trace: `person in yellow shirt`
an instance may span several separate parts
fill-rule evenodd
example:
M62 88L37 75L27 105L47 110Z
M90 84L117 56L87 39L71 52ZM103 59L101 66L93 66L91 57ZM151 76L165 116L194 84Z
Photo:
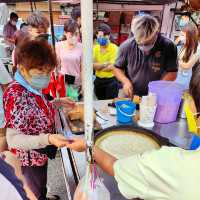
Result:
M113 65L115 62L117 55L118 51L118 47L113 43L110 40L111 28L106 24L102 23L98 28L96 36L97 36L97 42L94 46L93 50L94 64L93 66L95 71L96 78L94 82L94 88L96 97L100 100L108 99L112 99L118 96L118 94L119 88L118 83L114 76L113 71Z

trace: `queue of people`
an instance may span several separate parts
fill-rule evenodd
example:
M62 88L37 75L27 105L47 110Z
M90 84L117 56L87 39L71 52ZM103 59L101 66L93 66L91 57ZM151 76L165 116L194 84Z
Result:
M56 134L54 117L56 111L60 106L70 109L74 107L75 103L66 97L49 101L42 91L49 85L52 72L57 69L59 73L65 77L67 83L73 77L73 83L81 89L82 75L82 65L83 49L81 44L80 9L73 12L73 19L68 20L64 25L64 40L56 43L56 53L48 42L48 34L49 22L41 12L34 12L27 19L26 29L17 34L14 30L18 17L15 13L10 16L10 20L5 27L5 40L14 44L13 59L16 69L14 80L0 81L1 86L12 81L4 91L3 104L4 112L0 114L6 119L0 125L7 129L6 140L10 151L20 159L21 171L25 183L32 193L30 199L47 200L59 199L59 196L47 197L47 173L48 159L54 159L58 147L67 147L77 151L84 151L86 147L85 140L74 138L69 141L64 136ZM94 85L94 92L98 100L118 98L120 83L125 95L131 99L135 95L142 96L148 94L148 82L158 80L164 80L175 81L190 89L191 96L194 115L199 112L199 85L200 71L198 67L194 69L199 60L198 33L197 28L191 24L185 25L182 30L182 34L185 39L179 53L175 44L160 33L160 25L157 19L149 14L133 18L131 30L134 35L118 47L110 39L112 31L108 24L104 23L100 24L96 32L96 38L93 49L94 69L95 76ZM177 148L165 147L155 151L120 160L93 146L93 156L99 166L110 175L115 177L121 192L126 198L157 199L182 200L191 199L196 200L195 196L200 196L198 188L198 168L199 160L198 151L190 152ZM20 184L21 199L27 199L22 184ZM3 175L3 167L7 166L1 157L0 162L0 171ZM182 166L186 166L183 170L179 170ZM12 34L8 31L12 27Z

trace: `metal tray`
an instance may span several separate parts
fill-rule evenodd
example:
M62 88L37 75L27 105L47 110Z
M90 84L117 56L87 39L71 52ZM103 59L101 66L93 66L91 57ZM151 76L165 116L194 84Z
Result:
M76 120L72 121L68 119L67 119L69 126L73 134L78 135L83 135L84 133L84 123L79 120ZM101 130L102 130L102 129L101 125L97 122L94 122L94 131L95 133ZM77 128L77 129L75 128L76 126ZM80 130L77 130L78 129Z

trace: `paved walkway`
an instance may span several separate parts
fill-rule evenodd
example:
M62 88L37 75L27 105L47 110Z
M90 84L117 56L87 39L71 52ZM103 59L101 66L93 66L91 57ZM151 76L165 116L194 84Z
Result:
M48 190L50 190L50 194L55 194L60 196L61 198L61 200L68 200L67 197L66 192L67 194L66 189L63 174L61 160L61 158L59 154L54 160L49 160L48 171Z

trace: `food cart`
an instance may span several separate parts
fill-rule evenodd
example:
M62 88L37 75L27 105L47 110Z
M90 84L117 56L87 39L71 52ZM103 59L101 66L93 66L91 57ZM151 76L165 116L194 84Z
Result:
M85 97L84 101L85 109L85 132L86 136L92 134L91 127L93 127L92 110L93 107L98 111L102 109L102 107L108 107L109 101L97 101L93 102L92 99L93 90L92 89L92 82L91 78L92 74L92 59L91 57L92 43L89 37L92 35L89 28L93 27L92 26L92 17L91 13L89 14L91 18L87 18L87 13L84 12L84 6L82 4L82 22L84 53L85 62L83 66L87 66L87 70L85 67L84 75L88 78L86 83L84 81ZM186 121L184 119L180 119L174 123L168 124L157 124L150 130L146 130L146 132L150 132L155 135L167 140L170 145L173 145L188 149L191 143L192 136L188 133ZM63 163L66 174L66 182L68 183L69 195L72 199L76 185L79 179L84 175L86 162L85 153L78 153L71 151L71 155L70 162L67 156L67 149L64 148L61 150L62 154ZM117 188L117 184L113 178L101 172L104 179L104 182L111 194L111 199L122 200L126 199L120 194ZM116 117L112 116L108 113L103 113L107 121L107 127L111 127L111 130L115 128L110 126L117 126ZM66 122L64 128L67 137L69 132L71 132L70 128ZM138 124L132 124L132 127L136 127ZM87 35L84 31L87 26ZM60 123L60 129L62 129L62 125ZM90 3L91 8L92 10L91 1Z

